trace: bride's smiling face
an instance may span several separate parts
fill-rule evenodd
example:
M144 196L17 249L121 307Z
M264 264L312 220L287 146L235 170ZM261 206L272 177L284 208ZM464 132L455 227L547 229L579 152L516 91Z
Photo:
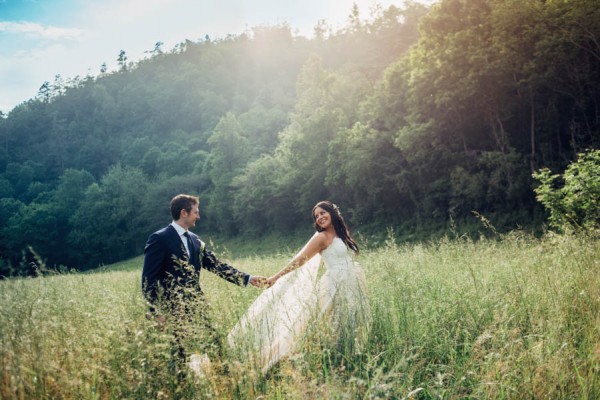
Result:
M331 216L329 212L320 207L316 207L314 211L314 218L317 225L324 230L330 226L331 226Z

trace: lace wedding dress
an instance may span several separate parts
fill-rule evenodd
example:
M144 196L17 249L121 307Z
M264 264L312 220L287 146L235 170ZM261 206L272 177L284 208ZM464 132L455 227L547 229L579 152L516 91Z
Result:
M353 260L352 254L341 239L336 237L327 248L296 270L282 277L270 288L264 291L253 303L228 335L228 343L231 347L255 360L264 372L285 356L294 351L306 332L309 324L326 319L331 331L338 333L338 337L351 335L353 344L365 339L368 328L370 313L367 301L365 275L360 265ZM326 269L321 277L317 280L322 257Z

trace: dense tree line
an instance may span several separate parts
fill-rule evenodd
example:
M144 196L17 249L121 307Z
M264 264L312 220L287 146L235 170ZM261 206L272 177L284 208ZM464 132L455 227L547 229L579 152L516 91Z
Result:
M409 1L401 8L377 9L364 20L354 7L345 28L334 32L323 20L316 25L314 39L295 36L288 25L256 27L244 34L218 39L187 40L166 53L158 42L147 59L129 64L124 50L119 55L120 71L107 73L104 66L98 75L43 83L38 96L14 108L0 120L0 233L1 273L26 272L32 249L51 265L88 268L140 254L148 233L169 221L167 200L179 191L200 194L204 229L228 235L255 235L289 231L310 223L307 214L314 202L326 198L338 201L354 224L371 230L391 225L406 229L424 229L468 216L474 209L504 226L529 225L538 213L531 174L543 166L562 171L580 150L600 146L600 14L593 0L552 1L530 0L443 0L429 9Z

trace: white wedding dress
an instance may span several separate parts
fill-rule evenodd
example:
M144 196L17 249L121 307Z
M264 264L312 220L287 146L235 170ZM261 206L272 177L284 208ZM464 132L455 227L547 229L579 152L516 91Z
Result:
M367 300L365 275L363 269L353 258L353 254L337 236L330 245L299 268L281 278L270 288L264 291L252 304L228 335L228 344L237 351L255 360L264 372L284 357L292 353L303 337L310 323L322 322L325 317L332 332L343 333L351 333L354 343L365 339L370 319L370 313ZM317 280L321 258L324 262L325 270L321 277Z

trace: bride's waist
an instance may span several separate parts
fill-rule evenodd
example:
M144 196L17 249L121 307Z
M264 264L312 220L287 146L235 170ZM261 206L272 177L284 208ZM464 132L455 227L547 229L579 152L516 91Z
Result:
M345 262L340 262L328 264L326 264L326 270L332 271L336 270L348 270L361 269L360 265L356 263L352 262L347 262L343 261Z

